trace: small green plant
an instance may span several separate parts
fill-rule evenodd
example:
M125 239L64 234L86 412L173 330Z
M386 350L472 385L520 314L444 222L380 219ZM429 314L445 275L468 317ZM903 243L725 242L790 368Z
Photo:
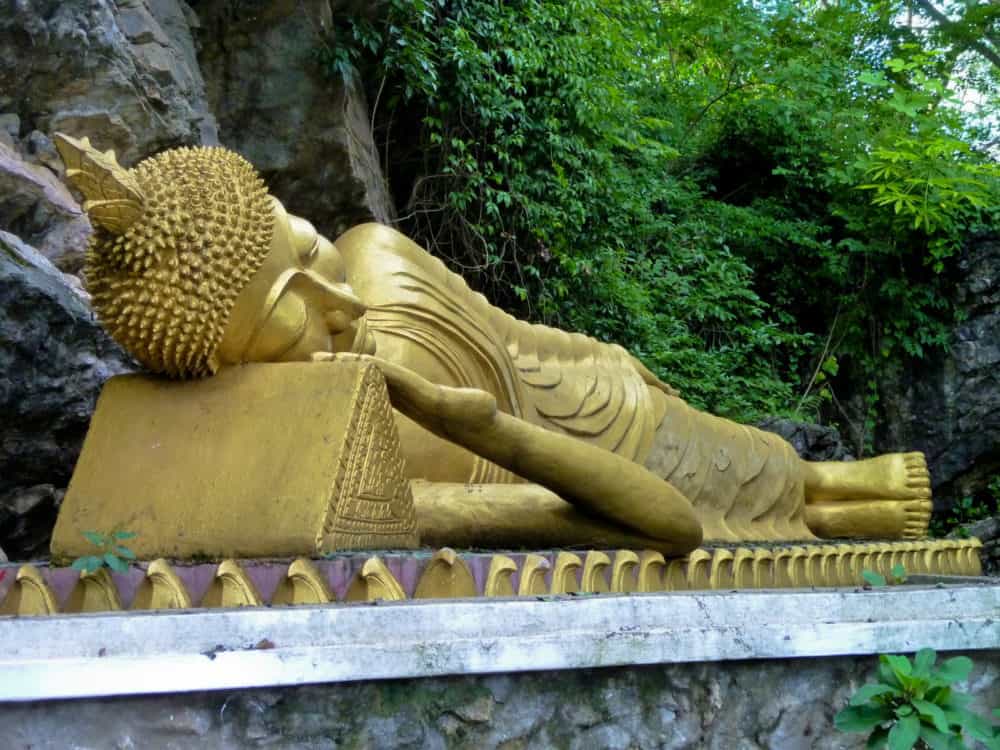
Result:
M951 750L968 747L963 743L966 737L977 740L991 750L1000 750L1000 729L966 708L972 697L953 689L953 684L966 680L972 668L971 660L963 656L950 658L935 667L937 655L933 649L925 648L918 651L912 662L907 657L899 655L883 655L879 656L878 681L861 687L850 700L849 705L835 716L834 725L838 730L846 732L870 732L867 748ZM1000 716L1000 710L995 710L993 715Z
M892 567L889 579L877 572L868 569L862 570L862 577L865 582L873 587L881 587L889 585L900 585L906 583L907 577L907 573L905 567L900 562Z
M136 532L115 531L108 534L103 534L93 531L84 531L83 536L98 549L97 554L77 558L72 564L73 568L85 573L93 573L105 566L116 572L125 572L128 568L128 560L134 560L137 555L122 542L137 536Z
M982 497L966 496L953 504L944 518L931 520L930 532L933 537L942 537L957 529L960 536L967 536L963 526L990 517L994 511L991 506L996 507L1000 493L1000 476L992 478L987 490L989 497Z

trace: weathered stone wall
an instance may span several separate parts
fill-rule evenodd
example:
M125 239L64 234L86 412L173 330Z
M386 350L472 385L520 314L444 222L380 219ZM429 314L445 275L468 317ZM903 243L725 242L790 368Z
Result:
M287 688L2 706L0 713L9 747L39 750L126 748L149 750L197 747L310 749L451 748L520 750L530 748L616 749L827 750L864 747L864 735L839 733L832 725L833 718L859 686L871 679L876 656L687 664L574 671L369 682ZM983 715L1000 703L1000 652L973 653L976 666L966 689L976 697L972 708Z

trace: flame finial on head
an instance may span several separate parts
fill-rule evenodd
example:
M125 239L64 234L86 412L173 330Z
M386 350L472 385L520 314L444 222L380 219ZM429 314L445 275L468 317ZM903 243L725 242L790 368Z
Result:
M116 234L123 234L132 224L141 219L144 208L144 198L140 187L133 175L119 164L114 151L100 152L92 147L88 138L78 140L61 133L55 133L54 140L61 157L67 168L66 177L85 196L84 209L95 223Z
M120 344L152 371L178 377L209 375L220 367L217 350L236 299L269 252L275 215L265 185L252 165L236 153L219 147L176 148L160 153L127 170L119 165L112 151L98 152L88 142L57 134L57 144L67 167L67 179L85 195L84 207L96 225L86 258L87 286L102 324Z

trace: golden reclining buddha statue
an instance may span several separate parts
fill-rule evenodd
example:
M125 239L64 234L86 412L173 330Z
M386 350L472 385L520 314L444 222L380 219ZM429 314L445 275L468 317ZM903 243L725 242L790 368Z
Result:
M922 453L898 453L852 462L807 462L781 437L696 410L620 346L516 319L494 307L434 257L394 229L376 224L357 225L332 242L270 195L252 166L239 155L221 148L182 148L160 153L127 170L83 140L58 135L57 144L95 226L85 276L97 314L108 331L151 372L183 379L211 376L248 363L359 361L374 363L385 377L408 478L418 481L416 513L437 543L485 546L581 544L599 540L681 554L706 541L792 541L825 537L915 539L925 536L931 508L930 477Z

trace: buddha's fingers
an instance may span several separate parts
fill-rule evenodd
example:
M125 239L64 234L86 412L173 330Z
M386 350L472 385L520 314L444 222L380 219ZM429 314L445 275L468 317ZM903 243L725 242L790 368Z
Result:
M410 369L389 361L368 354L316 352L312 357L313 361L338 362L345 361L366 362L375 365L383 373L393 407L431 431L440 434L447 431L448 426L460 423L470 427L479 427L491 421L497 410L496 399L489 393L478 389L445 387L432 383Z

